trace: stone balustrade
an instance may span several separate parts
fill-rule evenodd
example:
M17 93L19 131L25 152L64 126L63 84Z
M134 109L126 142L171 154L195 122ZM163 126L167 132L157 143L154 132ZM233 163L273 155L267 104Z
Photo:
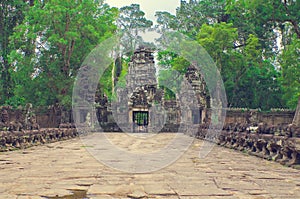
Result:
M59 141L69 139L78 136L78 132L77 132L76 128L46 128L37 130L13 131L0 131L0 152L7 151L27 148L32 146Z
M293 125L279 126L281 125L275 126L263 124L259 124L256 128L252 128L245 124L226 124L221 132L218 136L214 141L219 145L241 151L262 158L275 161L287 166L291 166L295 167L300 168L300 127ZM204 139L207 135L208 125L203 124L200 125L198 133L196 135L197 138Z
M269 160L276 161L284 165L296 167L300 168L300 127L293 125L269 125L261 123L256 126L249 126L248 124L240 123L231 123L225 125L219 135L213 138L215 142L219 145L237 150ZM7 151L26 148L33 146L69 139L78 136L79 134L74 124L68 123L63 123L57 128L46 128L16 131L12 128L7 128L11 130L0 131L0 151ZM205 139L207 135L209 124L201 124L195 136L201 139ZM107 125L105 129L111 131L121 131L117 125Z

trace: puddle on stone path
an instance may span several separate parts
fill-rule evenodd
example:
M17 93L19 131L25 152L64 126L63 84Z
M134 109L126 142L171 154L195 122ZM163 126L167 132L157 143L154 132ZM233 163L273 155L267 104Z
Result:
M68 190L72 192L72 194L63 196L47 197L44 198L51 199L88 199L87 194L87 190L79 190L75 189L77 190Z

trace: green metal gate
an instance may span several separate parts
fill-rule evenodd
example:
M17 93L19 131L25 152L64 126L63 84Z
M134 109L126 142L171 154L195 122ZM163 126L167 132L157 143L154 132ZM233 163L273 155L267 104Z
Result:
M147 129L149 121L149 112L147 111L134 111L133 114L134 131L135 132L147 132Z

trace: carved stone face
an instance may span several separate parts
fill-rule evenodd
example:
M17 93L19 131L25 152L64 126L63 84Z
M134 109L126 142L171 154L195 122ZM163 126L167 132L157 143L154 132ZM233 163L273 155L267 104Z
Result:
M2 121L3 123L7 123L9 120L9 116L7 110L3 109L5 110L2 110L1 115Z

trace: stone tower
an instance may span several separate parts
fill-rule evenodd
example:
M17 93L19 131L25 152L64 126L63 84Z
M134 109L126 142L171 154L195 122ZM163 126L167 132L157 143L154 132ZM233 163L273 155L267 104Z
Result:
M141 47L135 51L133 56L132 57L128 67L127 82L127 88L129 96L129 98L136 89L136 88L146 86L151 86L156 87L157 85L156 72L154 61L153 51L144 47Z
M127 92L129 100L128 106L129 110L129 124L132 124L132 131L153 131L155 127L157 127L160 119L159 114L161 113L153 111L154 101L161 103L162 99L162 94L157 88L156 70L154 60L153 52L149 49L144 47L139 47L134 53L128 67L127 82Z
M205 82L197 68L192 65L187 69L179 96L179 99L164 100L164 94L163 90L158 88L156 72L153 53L150 49L143 47L139 47L134 53L128 65L128 70L126 78L126 88L121 88L117 90L118 101L114 108L114 118L118 125L123 131L132 132L157 132L164 131L177 132L179 125L182 124L190 126L196 126L205 121L207 109L207 98Z
M114 116L122 130L132 132L143 132L154 131L160 121L159 112L160 111L156 111L157 104L154 106L154 102L161 103L163 94L162 90L158 89L157 88L156 70L154 60L153 51L149 49L144 47L139 47L134 53L128 65L128 69L126 79L126 88L117 90L118 96L118 102L114 109L116 114Z

